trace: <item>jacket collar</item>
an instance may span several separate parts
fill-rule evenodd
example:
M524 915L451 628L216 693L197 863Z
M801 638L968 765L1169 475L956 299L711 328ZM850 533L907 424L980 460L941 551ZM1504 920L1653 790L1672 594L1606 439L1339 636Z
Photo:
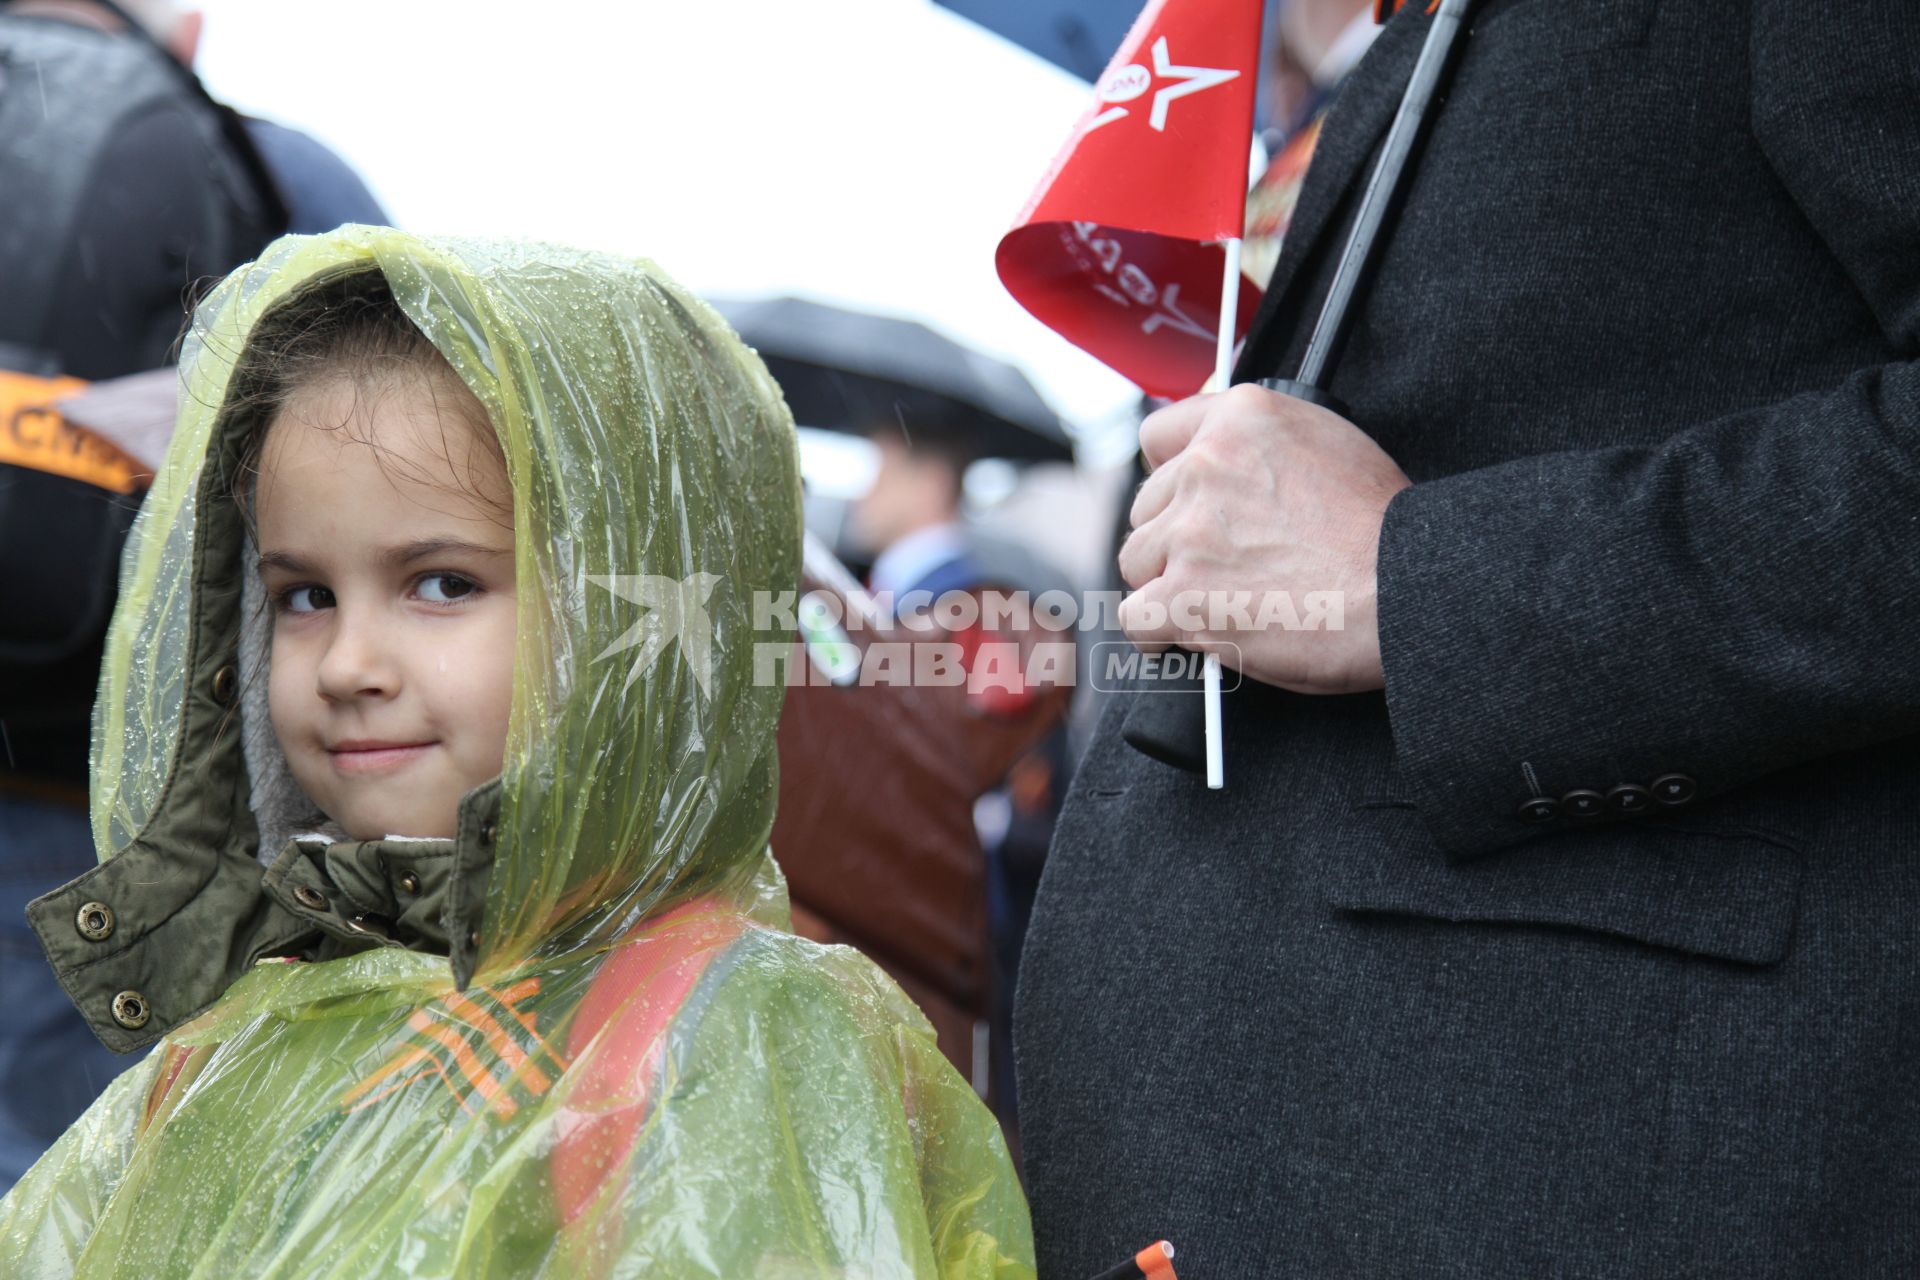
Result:
M256 963L272 958L326 960L386 945L449 954L454 984L464 990L475 968L482 901L491 869L500 790L497 779L462 798L457 835L451 839L340 841L301 837L289 840L270 867L263 868L250 846L243 842L177 842L164 830L147 833L108 861L28 906L29 918L61 983L101 1042L120 1053L140 1049L200 1014Z

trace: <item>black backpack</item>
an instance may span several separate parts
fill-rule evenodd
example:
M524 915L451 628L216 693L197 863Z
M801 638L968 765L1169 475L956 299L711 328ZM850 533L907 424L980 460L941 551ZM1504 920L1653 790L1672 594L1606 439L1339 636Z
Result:
M57 305L75 303L65 272L102 156L126 124L156 110L176 111L205 145L204 198L190 216L195 226L192 261L221 273L252 258L287 226L286 207L237 116L211 99L195 77L112 4L101 5L128 21L126 33L107 33L50 18L15 14L0 4L0 188L8 208L0 223L0 368L39 376L67 372L80 357L50 342L50 322ZM81 782L85 779L89 723L105 631L116 598L119 556L139 498L18 462L0 462L0 786L20 780ZM110 317L131 328L153 322L150 316ZM138 368L94 369L95 376L135 373ZM8 421L0 431L23 432L35 424Z

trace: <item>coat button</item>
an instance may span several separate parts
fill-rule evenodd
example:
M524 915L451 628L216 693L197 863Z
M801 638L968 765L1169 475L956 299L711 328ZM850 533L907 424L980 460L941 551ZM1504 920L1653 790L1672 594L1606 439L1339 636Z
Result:
M406 872L400 879L399 884L401 889L408 894L418 894L421 887L419 877L414 872Z
M136 990L123 990L114 997L111 1008L114 1020L123 1027L130 1029L139 1029L149 1021L151 1010L144 996Z
M1561 812L1572 818L1589 819L1603 816L1606 806L1605 797L1597 791L1583 788L1569 791L1561 797L1560 804Z
M299 903L313 910L324 911L328 909L328 901L324 895L309 886L301 885L293 888L293 896Z
M1607 806L1616 813L1625 814L1635 814L1643 812L1651 807L1653 797L1648 788L1634 784L1621 784L1611 789L1606 796Z
M1669 773L1656 778L1651 785L1653 797L1660 805L1678 806L1690 802L1697 793L1697 782L1689 776L1679 773Z
M1521 819L1530 823L1540 823L1550 821L1559 814L1559 803L1550 797L1542 796L1535 796L1522 803L1517 813Z
M227 707L233 703L237 689L237 670L231 663L220 667L214 674L211 681L211 692L216 702Z
M97 901L83 904L77 913L76 924L79 933L89 940L100 941L110 937L115 927L115 916L113 910L106 904Z
M478 833L480 843L484 845L491 845L495 839L496 827L493 819L488 819L479 824Z

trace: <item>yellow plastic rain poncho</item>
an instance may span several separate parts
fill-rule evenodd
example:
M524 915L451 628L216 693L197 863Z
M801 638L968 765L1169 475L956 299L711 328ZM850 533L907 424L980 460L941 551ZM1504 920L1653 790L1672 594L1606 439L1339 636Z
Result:
M776 386L717 316L646 263L528 245L425 240L390 230L350 227L323 237L288 237L232 276L201 306L185 352L180 425L128 546L95 720L93 818L102 865L29 911L57 972L103 1040L126 1051L157 1041L0 1204L0 1264L9 1276L241 1277L1028 1276L1033 1270L1026 1210L997 1126L941 1055L919 1011L863 957L787 934L784 888L768 854L782 688L755 673L753 593L794 587L801 543L796 441ZM398 302L484 404L502 443L513 492L518 586L517 673L503 776L463 797L455 839L346 841L288 823L285 768L255 693L265 656L244 619L258 592L230 487L235 362L260 319L310 288L368 270L382 272ZM650 643L608 654L648 616ZM666 595L612 589L642 577Z

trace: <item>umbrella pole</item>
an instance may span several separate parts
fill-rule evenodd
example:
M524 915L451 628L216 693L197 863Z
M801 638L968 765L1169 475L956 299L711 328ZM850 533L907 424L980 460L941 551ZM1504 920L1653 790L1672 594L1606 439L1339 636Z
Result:
M1235 236L1222 242L1225 253L1216 353L1215 384L1223 389L1230 385L1240 290L1242 239ZM1220 790L1224 785L1224 755L1222 734L1221 667L1219 654L1211 652L1204 655L1203 672L1205 759L1207 787Z

